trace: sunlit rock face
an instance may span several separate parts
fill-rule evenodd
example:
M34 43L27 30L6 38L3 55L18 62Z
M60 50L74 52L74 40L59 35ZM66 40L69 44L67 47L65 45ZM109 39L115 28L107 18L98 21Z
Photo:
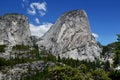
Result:
M97 57L98 59L101 51L101 49L97 44L97 43L90 30L88 19L85 11L83 10L75 10L73 11L67 12L62 15L49 30L45 35L41 37L41 40L37 42L38 45L40 49L43 49L48 51L54 55L57 56L68 58L70 58L82 60L87 60L94 61Z
M0 46L1 44L10 45L22 44L27 45L32 45L32 43L30 39L30 35L31 35L28 22L28 18L23 15L17 14L7 14L5 15L0 17Z

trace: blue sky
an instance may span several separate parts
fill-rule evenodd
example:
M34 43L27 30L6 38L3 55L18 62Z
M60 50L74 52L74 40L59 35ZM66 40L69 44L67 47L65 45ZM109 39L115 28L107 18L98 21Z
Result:
M85 10L88 16L91 29L92 32L98 35L97 41L98 40L101 44L105 45L110 43L116 41L116 34L119 33L120 33L120 0L0 0L0 15L2 15L6 13L16 13L23 14L27 16L28 16L31 28L31 33L35 35L41 36L49 29L52 24L54 24L58 17L60 17L64 12L78 9L82 9Z

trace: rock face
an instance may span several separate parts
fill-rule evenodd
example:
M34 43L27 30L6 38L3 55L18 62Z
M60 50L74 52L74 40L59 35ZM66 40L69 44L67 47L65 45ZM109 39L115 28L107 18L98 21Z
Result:
M36 70L39 71L43 71L45 67L50 66L48 67L52 67L56 66L56 64L52 62L47 62L47 63L43 61L35 61L30 63L28 62L29 63L17 64L15 65L8 70L7 69L6 73L3 74L0 70L0 80L22 80L21 76L22 77L24 77L34 75L36 74Z
M34 44L38 41L39 41L40 38L37 36L31 36L31 39Z
M97 57L98 59L101 51L101 49L97 44L97 43L90 30L88 19L86 14L85 11L81 10L75 10L73 11L67 12L62 15L50 29L45 35L41 37L41 40L37 42L38 45L40 49L43 49L48 51L54 55L57 56L68 58L68 57L70 58L82 60L87 60L94 61Z
M28 45L32 45L32 43L30 39L31 34L30 31L28 22L28 18L22 15L18 14L7 14L5 15L0 17L0 45L4 44L7 45L12 45L21 44Z

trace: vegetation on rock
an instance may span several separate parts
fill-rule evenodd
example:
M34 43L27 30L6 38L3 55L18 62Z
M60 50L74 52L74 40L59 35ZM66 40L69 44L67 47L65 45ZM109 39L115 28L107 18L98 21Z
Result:
M0 52L5 52L5 49L6 45L0 45Z

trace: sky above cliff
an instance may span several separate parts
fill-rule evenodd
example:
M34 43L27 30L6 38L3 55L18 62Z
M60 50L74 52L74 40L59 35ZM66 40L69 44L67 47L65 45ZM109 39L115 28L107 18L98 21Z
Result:
M28 16L30 24L31 33L34 35L42 36L50 27L53 23L54 24L58 17L59 17L65 12L67 12L73 10L80 9L85 10L88 16L91 30L92 34L93 32L95 36L100 43L104 45L108 44L112 42L116 41L116 34L120 33L120 0L0 0L0 15L2 15L8 13L16 13L23 14L27 16Z

